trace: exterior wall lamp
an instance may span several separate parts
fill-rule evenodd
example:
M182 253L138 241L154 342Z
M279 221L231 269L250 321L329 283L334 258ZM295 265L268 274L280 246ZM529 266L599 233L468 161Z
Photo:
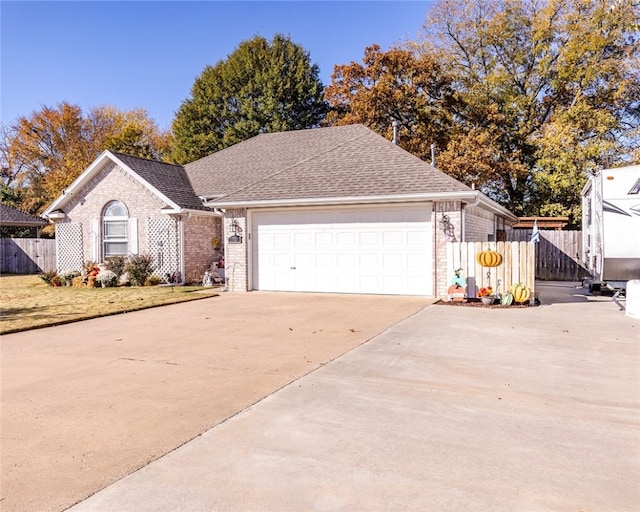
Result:
M453 242L457 242L455 235L455 229L454 225L450 221L450 217L442 212L442 216L439 222L441 228L444 234L452 239Z
M242 232L244 232L235 218L230 225L230 229L233 234L228 238L228 243L242 243Z

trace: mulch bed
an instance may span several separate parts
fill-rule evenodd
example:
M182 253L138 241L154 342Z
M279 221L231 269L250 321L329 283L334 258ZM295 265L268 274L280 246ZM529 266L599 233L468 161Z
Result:
M438 305L458 307L474 307L496 309L519 309L531 307L540 305L539 303L521 304L513 304L508 306L497 303L490 305L484 305L480 299L469 298L464 301L449 301L439 300L433 304Z

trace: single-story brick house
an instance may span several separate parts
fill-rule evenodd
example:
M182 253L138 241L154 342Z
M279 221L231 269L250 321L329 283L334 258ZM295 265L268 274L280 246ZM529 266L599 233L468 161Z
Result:
M43 214L56 223L60 266L78 265L84 260L101 261L107 254L150 252L163 272L177 269L188 280L200 275L223 254L226 261L226 278L229 291L263 290L443 296L448 288L445 245L450 241L483 241L504 239L518 218L479 191L466 186L361 125L344 126L262 134L184 166L172 165L105 151Z

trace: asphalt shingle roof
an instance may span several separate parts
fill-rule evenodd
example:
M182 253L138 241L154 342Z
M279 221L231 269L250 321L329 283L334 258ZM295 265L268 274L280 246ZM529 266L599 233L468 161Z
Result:
M43 219L21 211L8 205L0 203L0 225L5 226L33 227L44 226L48 224L48 221Z
M229 202L292 199L377 196L470 191L470 188L402 149L362 125L344 126L262 134L184 166L196 193L203 196L218 196Z
M111 152L120 160L157 190L183 208L198 210L211 210L205 207L195 193L184 168L179 165L170 164L128 155L121 153Z

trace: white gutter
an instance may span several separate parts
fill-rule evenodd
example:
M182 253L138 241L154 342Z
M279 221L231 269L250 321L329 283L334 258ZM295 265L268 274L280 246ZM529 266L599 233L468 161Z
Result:
M333 197L293 199L260 200L248 201L224 201L223 199L211 201L205 201L203 204L208 207L217 208L261 208L285 206L305 206L328 205L356 204L369 203L385 203L418 202L444 200L474 200L478 191L469 191L467 192L452 192L392 195L376 196L359 196Z
M365 204L396 203L438 201L453 201L457 200L474 205L481 204L491 211L500 214L515 223L519 219L514 214L477 190L468 190L470 191L409 194L374 196L319 198L287 199L243 201L224 201L224 199L208 201L204 201L204 205L211 208L229 209L234 208L257 208L336 205Z
M209 211L192 209L182 208L165 208L161 210L161 214L165 215L196 216L207 216L224 217L223 213L214 211Z
M476 204L480 204L487 207L487 209L504 217L512 221L514 224L518 222L518 217L502 206L489 198L485 194L480 193L479 200Z

